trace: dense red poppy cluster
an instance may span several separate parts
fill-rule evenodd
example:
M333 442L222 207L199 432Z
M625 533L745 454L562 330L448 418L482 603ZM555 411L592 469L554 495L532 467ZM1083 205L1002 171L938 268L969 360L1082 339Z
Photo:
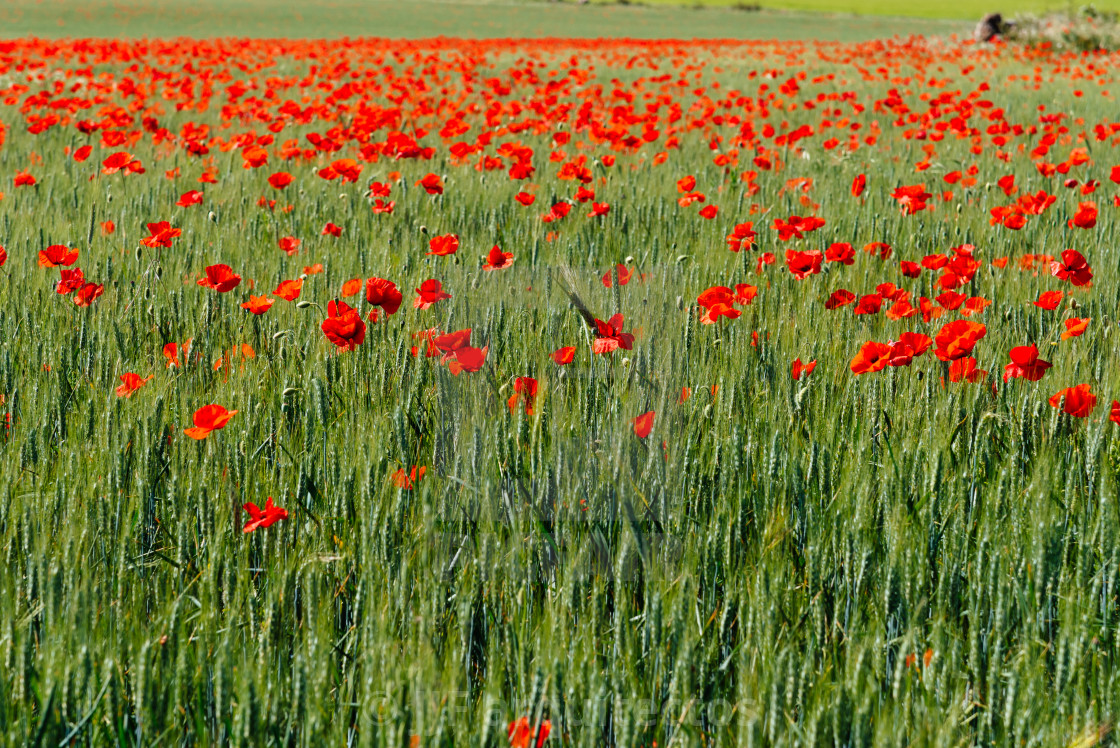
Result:
M745 310L765 294L817 294L826 311L888 321L879 340L851 340L849 361L820 361L822 369L860 375L911 365L932 349L944 383L1000 383L979 362L1004 365L1003 386L1043 380L1052 364L1040 358L1039 340L1018 340L1007 350L983 350L1000 313L1024 302L1001 293L1001 273L1041 274L1050 283L1032 303L1041 313L1064 314L1062 341L1089 334L1091 319L1065 313L1092 300L1096 241L1120 207L1120 168L1108 154L1120 141L1120 123L1103 114L1094 121L1062 109L1001 105L1008 92L1060 80L1076 87L1074 98L1111 97L1113 55L1072 55L911 39L858 46L721 42L485 41L198 42L13 40L0 42L0 145L17 131L25 152L7 152L8 183L18 197L40 188L61 160L92 180L176 183L173 198L157 205L136 241L151 251L175 253L188 241L174 211L218 210L221 185L235 181L274 216L307 210L295 194L327 183L359 191L376 221L397 221L398 209L474 200L467 176L493 175L492 184L509 184L509 207L552 242L578 223L607 232L620 215L634 217L624 187L633 174L665 188L660 196L678 221L713 222L718 240L700 249L726 280L728 252L759 280L688 290L703 325L742 325ZM491 341L472 343L471 329L442 331L422 318L468 292L438 274L451 263L467 263L497 276L523 254L518 240L448 223L426 238L425 272L417 278L350 277L327 303L319 326L331 352L353 352L367 342L367 329L401 313L405 290L415 284L411 355L437 361L456 376L486 367ZM331 263L316 241L360 242L325 216L315 216L313 238L282 222L269 245L292 258L317 253L296 278L280 279L271 295L256 292L251 258L194 267L198 293L239 294L246 315L268 315L276 300L318 307L303 296L305 281ZM922 250L907 235L865 236L845 216L864 212L913 223L979 215L990 234ZM92 250L52 242L12 258L59 270L52 286L79 307L91 307L119 277L90 282L76 263ZM591 322L590 353L606 357L637 343L620 313ZM1063 382L1049 402L1076 417L1089 416L1097 400L1089 383ZM540 384L528 371L509 371L511 413L535 415ZM888 143L913 149L906 179L886 180L870 165ZM599 258L602 285L620 293L621 287L654 279L615 257ZM227 424L237 411L208 404L196 411L185 435L201 440ZM555 366L571 365L580 351L574 340L545 341ZM167 368L183 369L192 351L190 340L162 347ZM818 362L788 350L793 381L811 376ZM270 505L250 511L249 531L287 516ZM129 398L153 378L126 372L115 392ZM412 465L391 478L403 490L419 485L426 468ZM644 439L652 432L655 412L633 417L633 431ZM821 190L819 160L843 183L839 190ZM996 258L985 248L997 243L1011 249ZM103 221L103 236L117 232L116 223ZM1031 229L1047 226L1044 244Z

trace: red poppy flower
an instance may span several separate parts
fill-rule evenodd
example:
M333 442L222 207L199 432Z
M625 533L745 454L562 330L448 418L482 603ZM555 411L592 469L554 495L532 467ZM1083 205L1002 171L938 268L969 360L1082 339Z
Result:
M966 381L970 383L976 383L983 380L987 376L988 372L977 368L977 363L975 359L971 357L965 357L951 361L948 372L950 382L955 382Z
M616 268L619 283L620 287L628 284L632 278L633 272L625 266L617 263ZM613 277L616 271L607 271L602 277L602 282L605 287L611 288L613 283Z
M1006 383L1013 378L1023 378L1033 382L1040 380L1052 365L1050 362L1040 359L1037 345L1013 347L1009 353L1011 361L1005 368L1003 379Z
M444 354L444 358L450 358L459 350L469 345L471 334L471 327L457 331L430 338L431 345L437 350Z
M132 373L126 373L120 377L122 384L115 389L115 394L119 397L128 398L145 384L155 376L153 375L143 378L136 374Z
M524 402L525 411L526 415L533 415L535 400L538 390L538 383L536 379L531 377L517 377L514 383L514 392L507 401L507 405L511 413L515 412L519 400Z
M80 307L86 307L90 306L92 302L103 294L104 286L100 284L96 284L88 282L74 292L73 299L74 304Z
M166 221L146 224L150 235L139 242L143 245L154 248L168 248L172 247L172 240L182 234L181 229L171 227L170 223Z
M634 338L633 334L621 332L624 322L623 314L616 314L606 322L596 319L597 333L592 346L593 354L604 354L612 352L620 347L626 350L632 349Z
M838 289L831 294L829 298L825 303L825 308L830 310L845 306L854 302L857 298L855 294L845 289Z
M797 381L803 376L810 374L816 366L817 362L815 359L806 364L802 364L801 359L797 357L792 364L791 369L792 380Z
M212 431L224 428L238 411L234 410L230 411L221 405L211 404L198 409L193 416L194 427L185 429L184 433L191 438L198 440L206 438Z
M1063 291L1057 290L1055 291L1049 291L1041 293L1038 300L1031 303L1040 308L1046 310L1052 310L1056 309L1064 295Z
M527 207L533 204L536 199L534 195L522 191L515 194L515 199L522 205Z
M829 262L838 262L845 265L853 265L855 258L855 254L854 249L850 243L834 243L829 246L825 253L825 259Z
M950 311L955 311L964 303L967 298L964 294L951 291L945 291L935 298L938 304Z
M177 206L184 207L189 207L201 203L204 195L201 191L192 190L183 194L176 203Z
M510 748L534 748L534 730L527 717L523 716L515 721L509 723L507 731L510 744ZM547 740L551 731L551 721L543 720L535 735L535 748L541 748Z
M60 268L60 279L56 287L56 294L65 295L81 288L86 282L83 272L80 268L71 269Z
M455 254L459 247L459 239L457 235L453 234L434 236L429 242L430 250L427 255L445 256Z
M879 313L883 300L882 296L878 294L863 295L854 308L854 314L859 315L873 315Z
M503 252L496 244L490 251L483 268L486 272L509 267L513 262L515 256L511 253Z
M353 351L359 344L364 342L366 327L357 311L344 302L331 300L328 304L328 317L321 325L322 331L331 342L340 348Z
M655 416L655 411L648 411L632 420L634 433L640 438L645 439L651 432Z
M573 346L567 346L558 349L551 354L550 355L551 359L558 365L566 365L572 362L577 349Z
M1072 318L1064 321L1066 331L1061 334L1061 339L1066 340L1072 337L1077 337L1083 334L1087 328L1091 318Z
M960 312L962 316L968 317L974 314L982 313L987 307L991 305L992 301L981 297L970 297L965 302Z
M413 490L426 473L427 467L412 465L410 472L406 473L403 468L399 468L393 475L391 479L395 486L404 490Z
M37 182L35 178L27 171L18 171L14 179L14 187L29 186L35 186Z
M45 250L41 250L38 254L38 266L44 267L68 266L72 265L77 261L79 254L79 250L67 248L63 245L50 245Z
M434 279L430 279L423 282L419 288L415 289L418 295L413 304L413 308L424 310L429 308L439 301L452 298L451 295L443 291L441 281Z
M278 172L271 175L267 180L270 185L277 190L281 190L291 184L294 180L293 176L289 173L285 172Z
M249 533L259 528L266 528L278 521L288 519L289 515L287 510L276 506L271 496L268 496L264 507L260 508L252 503L245 503L242 508L250 515L250 519L246 522L243 528L243 533Z
M861 173L857 175L853 180L851 188L851 192L852 196L857 197L861 196L866 187L866 175Z
M734 297L730 288L725 286L713 286L700 293L697 299L697 303L702 307L709 309L718 304L729 305L734 304Z
M438 175L429 173L415 184L421 186L429 194L443 194L444 186L441 177Z
M403 300L403 296L394 283L385 279L374 277L367 280L366 285L366 301L372 305L379 307L388 315L392 315L397 312Z
M197 281L198 285L215 290L220 293L226 293L239 285L241 281L241 276L234 273L230 266L223 264L216 264L205 268L206 276Z
M597 218L605 216L609 214L611 207L607 202L593 202L591 211L587 214L589 218ZM714 217L714 212L712 216L704 216L705 218ZM704 211L702 210L700 215L704 215ZM714 209L716 206L708 206Z
M179 367L181 363L185 363L191 346L191 340L188 340L181 345L174 343L169 343L162 347L162 355L167 359L166 368L174 366ZM182 354L182 362L180 362L180 350Z
M327 222L321 232L321 236L331 236L336 238L341 237L342 232L342 228L336 225L331 222Z
M476 348L468 346L464 346L454 351L453 358L448 364L448 368L451 373L456 376L462 371L473 372L479 371L487 358L488 346L481 348Z
M83 162L88 159L92 152L92 146L88 145L83 145L74 151L73 158L76 162Z
M810 275L820 273L823 255L819 250L801 251L787 250L786 255L787 266L795 279L802 280Z
M900 334L897 341L889 343L891 349L889 366L909 366L914 358L919 357L925 353L933 343L932 338L920 333L907 332Z
M1091 269L1086 260L1077 250L1067 249L1062 252L1061 261L1053 261L1050 265L1051 274L1061 280L1068 280L1073 286L1083 286L1088 284L1093 276Z
M710 220L716 217L718 213L718 207L712 203L699 210L699 215L703 218Z
M919 184L900 187L893 191L891 196L897 201L902 209L904 214L909 215L919 212L927 208L927 201L933 196L926 191L925 185Z
M1112 403L1110 411L1109 420L1114 423L1120 424L1120 401L1114 400ZM1120 181L1115 179L1112 181Z
M695 177L690 175L678 180L677 183L678 192L682 194L691 192L694 190L696 183Z
M305 266L303 269L303 274L308 275L312 275L319 274L324 272L324 267L321 263L317 263L310 266Z
M1096 225L1098 214L1098 209L1094 202L1089 201L1079 203L1078 209L1073 217L1066 222L1070 228L1092 229Z
M266 296L260 296L250 295L249 301L241 303L241 307L248 310L255 315L259 315L268 311L274 303L274 300Z
M726 237L726 241L730 250L736 253L745 248L749 249L755 245L757 234L753 229L753 222L746 222L744 223L736 224L732 233Z
M971 355L973 349L977 342L986 335L987 330L984 325L966 320L956 320L943 326L941 330L935 338L936 347L935 354L941 361L950 361Z
M860 350L850 364L850 370L857 375L876 372L886 368L890 363L892 351L892 346L874 341L869 341L861 346Z
M302 241L292 236L283 236L278 241L278 245L280 249L290 256L294 256L298 251Z
M1089 384L1081 384L1074 387L1063 389L1048 399L1052 407L1061 407L1064 412L1074 417L1081 418L1087 418L1095 407L1097 400L1096 395L1092 394Z
M758 290L757 286L746 284L736 284L735 291L734 303L743 306L750 305L757 296Z
M370 208L374 214L392 214L395 207L395 201L389 201L387 202L380 199L376 199Z
M288 301L294 301L299 298L303 283L303 279L297 279L293 280L283 280L272 293Z
M904 277L915 278L920 277L922 268L918 263L903 260L905 261L900 261L900 271Z
M140 162L134 159L133 155L126 152L117 152L107 157L102 163L102 168L101 173L107 175L111 175L123 170L127 173L143 173L143 168Z

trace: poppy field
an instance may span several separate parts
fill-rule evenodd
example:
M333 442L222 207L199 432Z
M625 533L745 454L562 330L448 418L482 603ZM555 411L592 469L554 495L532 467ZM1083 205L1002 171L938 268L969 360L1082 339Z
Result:
M11 745L194 744L433 746L1109 744L1120 707L1119 338L1120 131L1115 55L898 37L869 43L592 40L0 40L0 740Z

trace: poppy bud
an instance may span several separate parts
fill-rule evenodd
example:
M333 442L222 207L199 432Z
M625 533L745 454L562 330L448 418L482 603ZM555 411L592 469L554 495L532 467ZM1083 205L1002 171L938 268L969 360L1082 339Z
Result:
M162 266L157 265L157 266L155 270L155 276L157 280L162 278Z
M217 216L214 211L209 211L208 215L208 219L212 222L217 223L218 221Z
M627 256L624 261L624 264L633 264L635 260L633 256Z
M676 262L679 264L689 259L688 255L681 254L683 255L679 255L676 259Z
M296 307L300 309L306 308L312 305L313 302L306 300L302 300L296 303Z
M676 305L679 310L684 310L684 305L683 296L676 296Z
M621 362L622 366L625 367L629 367L630 363L630 359L628 358L623 358Z
M274 341L278 340L284 336L290 331L287 330L282 330L277 332L272 335L272 340Z
M141 253L142 255L141 248L137 246L135 254L136 255L136 259L139 260L141 259Z
M304 280L309 276L305 273L299 276L299 280L303 281Z
M347 199L347 195L343 193L339 195L339 199L343 201L344 201Z
M282 392L282 397L286 397L299 391L299 388L291 387L287 387Z
M112 197L111 193L107 193L106 195L106 199L107 203L111 203L112 201Z
M426 226L424 225L420 225L419 227L419 231L423 234L427 235L428 234L428 230Z

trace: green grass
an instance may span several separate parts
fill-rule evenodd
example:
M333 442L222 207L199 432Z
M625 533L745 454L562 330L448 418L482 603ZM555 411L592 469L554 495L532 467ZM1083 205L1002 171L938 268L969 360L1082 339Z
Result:
M455 2L426 1L390 2L386 0L330 0L314 4L298 0L198 0L188 3L127 3L99 0L79 4L54 0L12 0L0 6L0 37L110 37L227 36L336 38L346 35L399 38L458 37L616 37L659 38L667 35L685 38L822 39L850 41L923 33L941 35L971 32L967 24L927 20L869 19L816 14L776 12L748 12L721 7L683 9L663 6L577 5L567 3Z
M1120 437L1106 412L1120 391L1120 293L1112 138L1096 140L1092 127L1116 118L1112 58L1022 56L916 43L699 45L537 41L508 45L461 42L8 44L0 47L1 152L0 393L0 630L0 742L12 745L262 745L507 746L506 723L523 715L552 721L551 746L816 745L1089 745L1119 719ZM975 355L989 382L951 382L931 351L910 365L854 377L848 366L862 343L914 330L936 335L942 323L825 309L833 289L870 293L884 281L936 297L936 273L904 279L897 263L972 242L983 265L963 292L992 300ZM997 103L1010 124L1041 128L1039 105L1069 115L1047 159L1059 164L1080 144L1093 156L1068 176L1099 179L1100 222L1089 232L1066 226L1081 197L1033 165L1041 131L997 147L983 98ZM339 352L320 332L325 310L346 280L374 276L398 282L406 303L353 351ZM528 183L453 162L450 144L486 131L535 150ZM437 150L431 161L380 157L351 185L319 178L319 168L387 138L393 121ZM1083 250L1096 277L1051 313L1030 305L1042 290L1070 287L1047 274L1018 270L1023 255ZM438 359L410 356L415 334L466 328L489 355L481 371L454 376ZM635 348L595 357L588 331L560 288L565 266L596 316L622 312ZM247 170L237 149L190 156L183 133L205 123L213 136L266 135L269 122L281 124L266 167ZM78 264L105 292L87 309L56 293L59 270L37 266L37 252L56 242L81 249ZM560 222L541 221L553 200L575 196L550 152L587 156L592 187L611 213L592 220L581 202ZM1018 233L989 225L990 208L1010 203L995 181L1013 172L1022 191L1050 190L1059 201ZM710 285L756 283L760 293L738 318L700 325L696 297ZM787 248L816 249L851 241L858 258L798 282L783 267ZM103 121L127 139L147 173L100 175L103 131L83 135L79 120ZM316 262L327 269L306 279L300 304L282 301L258 318L238 306ZM999 379L1011 348L1034 341L1053 365L1040 383ZM903 105L931 130L961 114L980 140L947 134L921 173L923 150ZM1091 419L1063 416L1046 399L1083 381L1101 398ZM197 442L183 434L197 408L213 402L239 411L228 426ZM774 218L807 214L802 195L828 224L786 245L768 227ZM289 519L245 535L243 504L274 496ZM282 161L283 142L316 134L343 142L342 151ZM710 221L679 205L677 180L690 174L720 214ZM921 181L937 208L904 217L890 191ZM226 295L196 285L205 266L227 262L244 280ZM517 376L539 379L535 414L506 408ZM170 249L141 247L146 224L164 219L183 231ZM412 309L413 288L437 277L453 296L428 310ZM393 215L374 215L364 191L393 172ZM723 237L746 219L760 231L759 248L733 254ZM760 172L753 196L742 179L761 146L785 168ZM598 278L619 262L649 276L607 290ZM427 256L429 237L454 231L462 242L455 257ZM479 266L495 243L517 256L512 268L487 273ZM784 133L806 123L815 131L795 149L775 144L765 125ZM124 372L155 377L127 400L112 394ZM390 476L414 464L429 469L414 491L396 488ZM613 151L593 124L622 128L638 142ZM882 136L851 151L840 119ZM193 340L183 366L166 368L162 346ZM1061 341L1062 319L1092 317L1084 336ZM941 177L975 163L979 182L949 187ZM432 197L415 185L429 172L445 176L445 194ZM564 344L579 348L574 364L558 368L548 355ZM872 240L894 245L890 262L857 251ZM656 410L649 438L635 436L632 418ZM32 135L27 115L70 118ZM441 139L454 108L472 129ZM809 377L791 380L792 359L819 361ZM297 180L279 193L265 179L281 169ZM292 258L276 247L287 234L304 241ZM190 189L205 192L201 206L174 205ZM89 143L94 156L79 164L65 150ZM862 201L849 192L857 173L870 180ZM770 96L801 71L800 92ZM519 189L537 190L531 209L514 201ZM328 220L344 228L340 240L319 234ZM1101 82L1071 77L1094 63ZM217 169L218 184L198 183L205 167ZM763 251L778 261L756 275ZM13 185L26 168L38 185ZM256 358L228 358L248 343Z

